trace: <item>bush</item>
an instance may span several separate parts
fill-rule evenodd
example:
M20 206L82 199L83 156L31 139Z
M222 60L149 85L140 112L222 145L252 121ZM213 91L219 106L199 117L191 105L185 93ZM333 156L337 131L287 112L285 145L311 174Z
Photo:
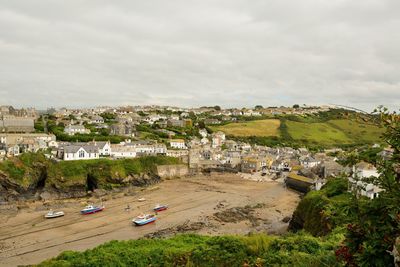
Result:
M59 266L203 266L253 266L340 266L335 257L334 252L335 247L331 246L329 240L323 240L304 233L300 233L281 237L259 234L247 237L225 236L210 237L191 234L187 235L178 235L169 239L147 239L124 241L112 241L85 252L64 252L57 257L39 264L40 267ZM256 250L254 245L259 242L263 243Z

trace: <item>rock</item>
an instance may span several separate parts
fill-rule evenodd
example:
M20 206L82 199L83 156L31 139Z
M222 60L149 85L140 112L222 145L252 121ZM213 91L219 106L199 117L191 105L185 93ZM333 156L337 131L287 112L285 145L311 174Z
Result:
M45 191L40 194L40 199L45 201L54 199L54 195L47 191Z
M93 193L93 197L94 196L98 198L106 195L107 193L107 191L103 189L95 189Z
M291 217L289 216L287 216L283 218L282 221L282 222L287 223L291 220Z

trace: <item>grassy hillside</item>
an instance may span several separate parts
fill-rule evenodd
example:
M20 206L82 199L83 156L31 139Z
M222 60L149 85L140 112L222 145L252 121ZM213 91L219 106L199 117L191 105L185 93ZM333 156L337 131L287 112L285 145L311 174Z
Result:
M278 119L257 120L237 123L231 123L221 126L214 126L210 128L214 131L222 130L230 138L262 145L269 145L310 146L321 147L344 146L358 145L380 143L383 129L377 126L359 119L355 116L340 118L339 114L333 114L330 118L322 115L305 117L292 115L288 116L282 116Z
M304 233L299 233L281 237L269 236L264 234L247 236L224 236L214 237L194 235L179 235L169 239L148 239L124 241L112 241L85 252L77 252L67 251L55 258L39 264L40 267L61 266L208 266L212 267L225 266L237 267L246 266L342 266L336 260L334 251L339 241L342 237L337 235L326 238L316 238Z
M259 120L246 122L236 123L231 123L226 125L220 126L216 126L210 128L214 131L223 131L225 134L235 136L279 136L280 120L276 119L268 119L264 120Z
M350 139L355 140L359 140L362 142L372 143L377 141L383 132L383 128L379 128L378 126L359 121L353 120L349 120L342 119L340 120L331 120L327 123L340 130L347 135Z
M99 188L108 188L111 186L121 184L122 180L128 176L146 173L154 172L157 165L176 164L181 162L176 158L161 156L150 156L131 159L112 160L108 159L89 160L81 161L63 161L56 163L50 164L48 170L48 176L46 186L66 187L74 185L86 185L88 175L97 181Z
M350 138L343 132L327 123L307 123L291 121L286 121L287 129L290 136L295 140L306 144L309 143L318 145L319 144L325 145L344 144L352 143L353 140Z

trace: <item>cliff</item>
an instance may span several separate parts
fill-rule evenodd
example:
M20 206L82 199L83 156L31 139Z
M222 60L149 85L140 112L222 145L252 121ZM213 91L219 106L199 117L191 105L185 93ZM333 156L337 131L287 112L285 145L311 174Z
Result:
M347 208L350 206L351 198L351 194L347 192L347 179L336 178L328 181L320 191L311 191L302 199L294 212L289 225L289 230L295 232L303 229L315 236L322 236L331 232L335 227L344 225L351 220L351 211Z
M0 163L0 201L8 201L23 198L35 198L44 193L44 198L48 198L50 194L57 198L80 197L86 195L87 191L92 191L96 189L104 189L108 190L116 187L127 186L144 186L155 183L162 179L157 175L157 166L162 165L172 165L180 163L178 159L161 156L153 156L130 159L116 160L104 159L81 161L66 161L56 162L46 159L43 155L39 154L28 153L4 162Z

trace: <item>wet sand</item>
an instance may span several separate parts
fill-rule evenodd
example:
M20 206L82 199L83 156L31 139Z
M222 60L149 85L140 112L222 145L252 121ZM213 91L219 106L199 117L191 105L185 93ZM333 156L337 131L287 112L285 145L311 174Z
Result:
M222 234L246 234L252 232L282 233L286 231L287 223L282 222L282 219L292 214L299 200L299 196L295 193L284 188L281 183L275 181L261 182L241 179L239 175L229 174L214 174L210 176L199 176L166 181L133 194L125 195L121 193L107 196L105 203L106 209L98 213L84 216L79 213L87 201L96 199L86 199L55 201L65 213L64 217L47 220L43 217L47 209L42 202L28 203L14 214L0 212L0 266L13 266L39 263L44 260L54 257L66 250L85 250L111 240L119 240L134 239L169 228L173 228L186 223L204 222L206 226L194 231L203 234L215 235ZM244 220L233 222L222 222L213 215L217 212L248 205L254 207L252 215L257 221ZM158 219L154 224L138 227L132 225L131 220L140 213L149 212L156 203L169 204L169 210L158 213ZM143 203L136 200L141 197L147 198ZM131 207L131 211L124 210L128 203Z

